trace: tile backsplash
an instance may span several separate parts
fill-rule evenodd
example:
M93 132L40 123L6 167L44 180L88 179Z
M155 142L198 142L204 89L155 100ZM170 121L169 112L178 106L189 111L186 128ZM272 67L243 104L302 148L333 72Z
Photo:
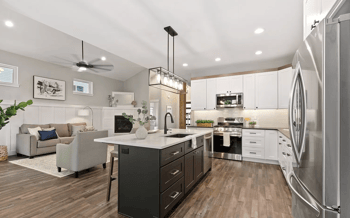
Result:
M240 108L211 110L201 111L191 111L191 125L196 125L195 121L200 119L209 120L214 120L214 124L217 125L217 118L220 117L244 117L244 118L248 117L252 119L257 119L257 125L261 127L271 127L288 128L288 109L282 109L250 110L244 110Z

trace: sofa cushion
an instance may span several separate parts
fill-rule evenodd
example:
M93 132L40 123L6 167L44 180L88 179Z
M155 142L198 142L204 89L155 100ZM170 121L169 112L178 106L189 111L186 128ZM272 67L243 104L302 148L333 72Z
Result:
M50 124L50 127L54 127L56 130L56 134L57 132L58 137L69 137L68 124Z
M28 128L32 128L39 127L44 128L48 128L51 126L48 124L43 125L37 124L22 124L20 128L22 134L29 134Z
M58 138L60 139L60 143L65 144L69 144L73 141L75 137L60 137L62 138Z
M36 147L41 148L47 147L54 146L56 146L59 142L60 144L60 140L58 139L52 139L50 140L42 141L38 141L38 146Z
M58 138L56 132L56 131L54 128L53 130L45 131L47 130L41 131L39 131L40 136L40 140L43 141L49 140L52 139L56 139Z
M77 126L86 125L86 123L84 122L80 123L68 123L69 135L70 136L72 136L73 130L72 131L72 126Z

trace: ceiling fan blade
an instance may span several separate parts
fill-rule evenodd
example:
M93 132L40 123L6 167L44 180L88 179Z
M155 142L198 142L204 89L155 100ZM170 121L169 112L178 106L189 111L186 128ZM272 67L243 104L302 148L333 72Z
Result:
M98 71L93 69L94 68L90 68L87 70L90 70L94 72L95 73L100 73Z
M92 65L95 67L106 67L113 68L115 66L111 65Z

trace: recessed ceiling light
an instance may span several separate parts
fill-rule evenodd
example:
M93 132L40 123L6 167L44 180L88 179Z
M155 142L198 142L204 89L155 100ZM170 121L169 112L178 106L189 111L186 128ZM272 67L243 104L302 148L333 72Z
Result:
M222 60L221 59L221 57L220 59L219 57L214 60L217 61L217 62Z
M5 25L8 27L13 27L14 26L13 22L8 20L9 21L5 21Z
M106 60L106 57L101 57L101 60L104 61Z
M256 51L255 54L257 55L261 55L262 53L262 51Z
M260 34L264 32L264 29L263 28L259 28L255 30L254 33L256 34Z
M183 66L186 67L189 65L186 63L184 63Z

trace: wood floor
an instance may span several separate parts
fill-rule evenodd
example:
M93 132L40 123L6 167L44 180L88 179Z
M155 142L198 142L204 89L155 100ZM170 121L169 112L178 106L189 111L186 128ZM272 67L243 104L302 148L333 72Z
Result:
M100 166L81 173L77 179L73 175L63 178L59 178L6 162L0 162L0 217L14 218L19 217L48 217L52 218L59 217L125 217L118 214L117 201L117 180L112 186L112 194L110 203L106 203L107 172L109 163L106 170ZM291 211L291 195L283 176L278 166L261 164L249 162L241 162L213 159L213 169L207 176L177 208L170 217L174 218L191 217L218 217L222 218L226 217L239 218L247 217L262 218L292 218ZM117 173L117 161L113 172Z

